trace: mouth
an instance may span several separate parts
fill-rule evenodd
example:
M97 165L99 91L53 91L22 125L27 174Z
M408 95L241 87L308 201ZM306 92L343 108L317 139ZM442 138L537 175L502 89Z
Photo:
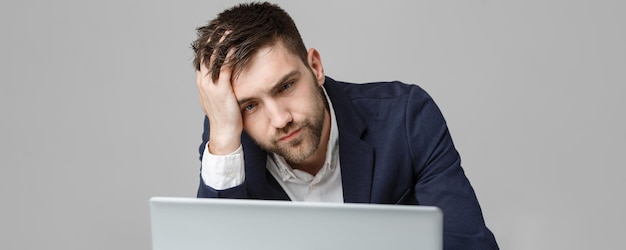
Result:
M289 141L292 140L298 136L301 130L302 129L298 129L294 131L283 136L278 139L278 141L283 142Z

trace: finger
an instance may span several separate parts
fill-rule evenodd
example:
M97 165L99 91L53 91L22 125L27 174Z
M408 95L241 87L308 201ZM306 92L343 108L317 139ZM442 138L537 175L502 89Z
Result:
M228 30L224 32L224 33L220 38L212 52L210 58L209 56L209 61L208 68L206 73L208 74L215 75L215 78L219 78L219 77L221 73L221 69L223 65L227 64L228 58L229 58L227 52L227 56L222 59L220 55L221 51L224 49L219 46L232 31ZM215 64L218 57L220 60L220 69L217 70L219 70L218 75L216 75L212 72L215 68ZM212 77L213 81L217 80Z
M200 69L202 70L196 70L196 83L197 87L201 90L202 89L203 79L206 74L202 72L204 70Z
M210 115L210 110L209 110L207 105L206 104L205 97L202 92L199 92L199 96L198 94L200 105L204 113L208 115L209 113Z
M207 64L206 66L204 58L201 58L200 61L200 72L206 74L208 71Z
M202 85L207 85L212 82L210 78L210 74L209 69L206 64L205 62L205 58L201 58L200 61L200 70L196 70L196 82L199 89L201 90L203 89Z
M230 48L227 54L226 59L221 68L220 69L220 73L218 81L226 84L231 85L232 78L232 72L233 66L231 62L233 60L233 56L235 52L235 48Z

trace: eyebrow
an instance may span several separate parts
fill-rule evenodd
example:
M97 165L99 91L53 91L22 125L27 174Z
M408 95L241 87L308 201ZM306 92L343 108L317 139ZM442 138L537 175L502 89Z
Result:
M276 93L281 88L283 84L292 78L293 78L300 75L300 71L296 70L294 70L281 77L270 89L270 93ZM239 107L254 98L252 97L249 97L238 100Z

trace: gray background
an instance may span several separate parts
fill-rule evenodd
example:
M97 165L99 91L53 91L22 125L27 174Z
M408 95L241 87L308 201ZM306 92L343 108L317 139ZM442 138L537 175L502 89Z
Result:
M487 222L503 249L614 249L623 246L626 218L624 171L626 52L626 1L533 0L523 1L451 0L447 1L333 1L279 2L296 20L307 45L320 50L327 75L341 80L359 82L385 80L398 80L421 85L433 96L444 112L467 174L475 187ZM235 2L229 1L1 1L0 6L0 200L0 249L150 249L148 198L152 196L195 196L199 166L197 155L203 116L198 104L190 43L195 37L195 29Z

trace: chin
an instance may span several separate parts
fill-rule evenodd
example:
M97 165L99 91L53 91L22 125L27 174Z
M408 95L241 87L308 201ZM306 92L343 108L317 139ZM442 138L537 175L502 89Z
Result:
M293 141L288 144L287 148L278 148L275 153L283 157L287 162L291 163L298 164L310 158L316 152L317 146L312 141L306 142L300 140L296 140L298 141Z

